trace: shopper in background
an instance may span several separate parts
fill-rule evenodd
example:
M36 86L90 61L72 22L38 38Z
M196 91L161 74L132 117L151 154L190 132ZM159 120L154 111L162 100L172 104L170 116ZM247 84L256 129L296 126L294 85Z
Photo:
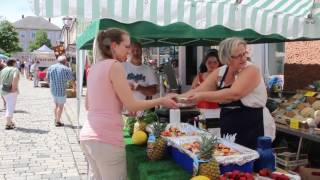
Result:
M128 53L130 49L130 38L127 32L116 28L112 28L99 32L95 40L93 49L96 63L91 66L89 76L88 74L86 105L88 112L88 119L84 124L80 134L80 143L89 162L92 179L122 180L126 180L126 157L123 138L123 122L121 113L123 105L130 111L136 111L151 108L155 106L160 105L171 108L177 108L176 102L172 100L173 95L151 100L136 100L126 78L126 73L121 62L126 61Z
M133 92L135 99L144 100L148 99L146 98L150 96L152 100L152 96L156 94L157 92L157 85L158 83L156 78L155 73L149 66L143 64L142 59L142 51L141 44L134 42L135 43L131 43L131 57L128 61L123 63L126 73L126 77L129 83L130 88Z
M39 81L38 73L39 71L39 66L40 62L38 61L34 61L30 68L30 72L31 72L33 77L34 87L38 87Z
M16 60L14 59L9 59L7 62L7 66L1 70L0 78L1 88L0 92L4 99L6 103L6 114L5 112L6 124L5 129L8 130L13 129L15 128L15 124L13 121L13 114L14 112L17 99L18 91L19 76L20 74L19 70L16 66Z
M4 60L0 60L0 73L6 66L6 62L5 64ZM3 109L6 109L6 104L5 100L3 96L1 96L1 97L3 101Z
M207 54L200 65L199 70L200 68L200 70L199 74L195 77L192 83L192 89L194 89L200 85L208 76L211 73L222 65L219 59L218 54L218 50L214 49L211 49ZM218 103L214 102L203 101L199 101L197 104L198 109L199 108L212 109L219 108Z
M55 120L55 125L56 127L63 126L65 125L61 122L61 116L63 111L64 105L66 102L66 96L67 82L70 81L72 82L72 86L75 91L75 79L71 70L71 69L66 66L67 62L67 60L66 56L59 56L57 59L58 61L59 62L49 67L47 73L47 78L52 96L55 104L54 112Z

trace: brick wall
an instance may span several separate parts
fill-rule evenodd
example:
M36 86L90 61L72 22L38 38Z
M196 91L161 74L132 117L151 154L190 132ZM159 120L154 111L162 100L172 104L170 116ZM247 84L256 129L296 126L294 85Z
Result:
M298 89L302 89L307 86L311 83L316 80L320 80L320 41L304 41L306 42L300 41L302 42L291 42L285 43L285 53L284 76L284 82L285 80L284 90L288 90L290 91Z
M320 64L287 64L287 62L284 66L284 82L285 82L284 86L284 90L287 91L293 91L298 89L302 89L312 83L312 82L316 80L320 80Z

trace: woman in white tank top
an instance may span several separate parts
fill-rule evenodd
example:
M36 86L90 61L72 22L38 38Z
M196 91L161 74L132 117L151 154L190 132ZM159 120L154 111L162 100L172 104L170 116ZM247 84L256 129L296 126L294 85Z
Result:
M243 145L250 148L255 149L257 144L257 138L260 136L267 135L274 138L275 130L274 122L269 112L265 107L267 96L266 89L261 75L259 69L247 61L247 55L246 42L239 38L228 38L221 42L219 46L219 57L221 62L225 65L211 73L203 83L198 87L190 91L183 95L189 97L189 100L194 101L199 101L204 100L215 102L219 102L221 108L220 119L221 136L228 134L236 134L236 143ZM264 120L268 116L268 121ZM265 124L269 121L269 125Z

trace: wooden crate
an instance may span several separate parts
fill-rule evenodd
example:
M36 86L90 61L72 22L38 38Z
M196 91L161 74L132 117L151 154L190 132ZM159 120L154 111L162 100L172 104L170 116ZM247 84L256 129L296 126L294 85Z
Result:
M284 168L282 169L289 170L293 170L300 166L303 166L308 164L308 155L306 154L300 154L298 159L296 159L297 154L292 152L289 152L287 148L283 147L279 148L275 148L274 150L276 153L276 163L277 167Z

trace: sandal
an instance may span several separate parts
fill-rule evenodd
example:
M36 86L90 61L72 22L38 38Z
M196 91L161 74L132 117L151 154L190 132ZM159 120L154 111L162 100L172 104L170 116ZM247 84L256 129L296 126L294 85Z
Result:
M10 130L15 128L15 124L13 123L9 124L8 123L5 127L5 130Z
M56 121L55 124L56 127L60 127L65 125L59 121Z

